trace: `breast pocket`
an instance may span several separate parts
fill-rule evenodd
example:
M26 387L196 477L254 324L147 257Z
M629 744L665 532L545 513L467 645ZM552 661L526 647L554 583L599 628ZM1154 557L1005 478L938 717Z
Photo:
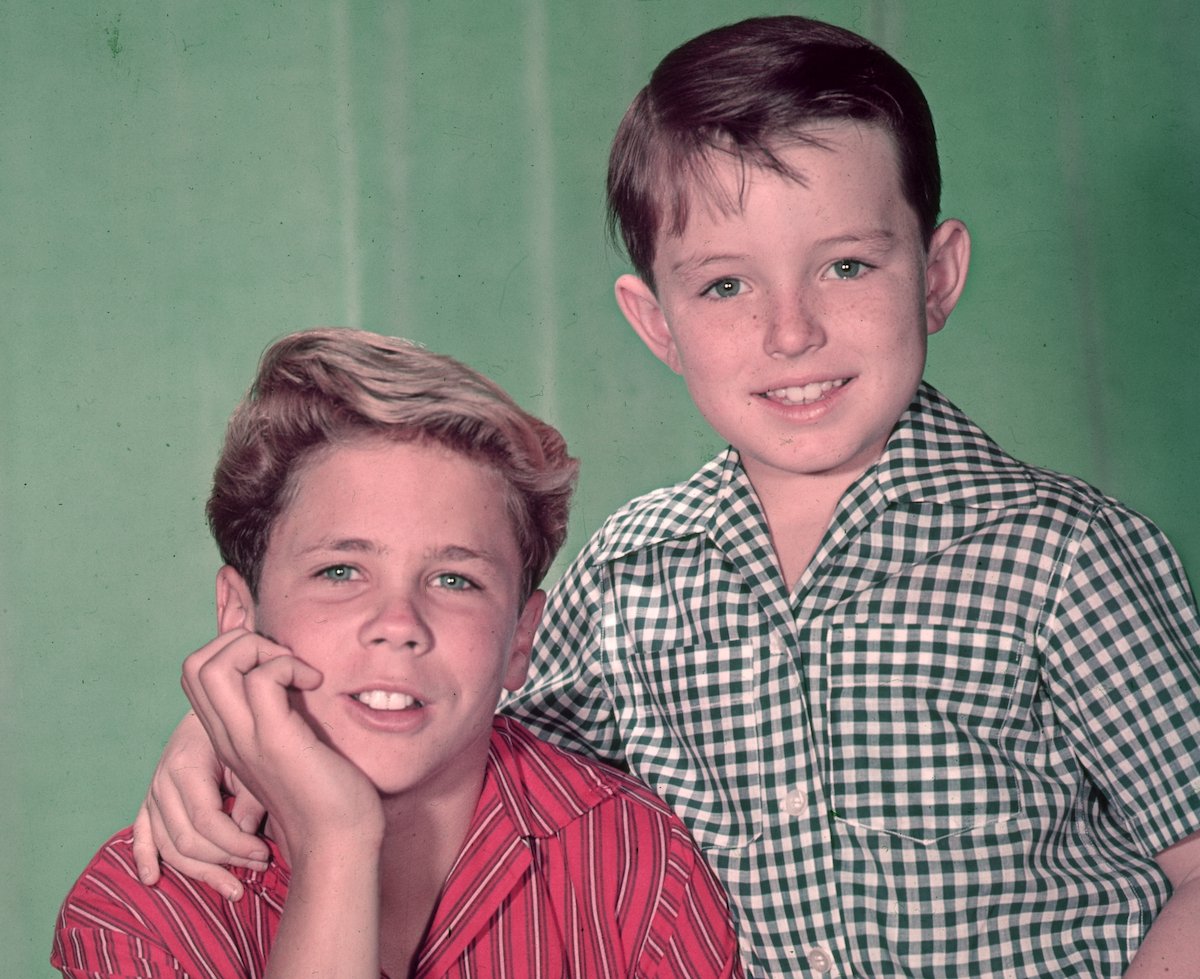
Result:
M759 834L757 827L761 795L761 780L754 678L754 649L745 646L705 645L680 648L639 649L626 656L614 674L614 699L628 760L635 773L653 787L683 819L702 848L735 849L750 844Z
M938 625L844 622L831 625L827 636L830 652L827 740L830 795L836 817L852 824L926 843L1012 818L1019 812L1019 796L1005 737L1023 647L1020 641L1005 634Z

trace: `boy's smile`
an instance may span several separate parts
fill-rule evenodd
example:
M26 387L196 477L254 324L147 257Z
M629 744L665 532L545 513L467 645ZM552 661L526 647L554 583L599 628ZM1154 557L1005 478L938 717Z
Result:
M479 792L498 694L521 686L543 596L539 593L520 611L522 559L505 505L507 487L495 472L441 446L370 439L324 451L298 469L294 496L275 522L269 540L252 627L284 646L324 675L320 687L300 694L300 708L323 739L362 770L382 794L442 799Z
M617 281L618 302L635 328L660 359L684 377L694 401L714 429L739 450L747 472L760 490L780 477L801 476L833 480L841 490L875 462L900 415L910 403L924 369L927 335L941 328L961 291L969 247L965 227L953 220L936 229L927 257L915 212L903 196L893 139L882 127L835 121L806 132L815 142L792 142L773 149L800 180L750 165L744 172L734 157L713 153L709 157L724 202L693 192L683 234L660 236L654 264L657 295L632 275Z

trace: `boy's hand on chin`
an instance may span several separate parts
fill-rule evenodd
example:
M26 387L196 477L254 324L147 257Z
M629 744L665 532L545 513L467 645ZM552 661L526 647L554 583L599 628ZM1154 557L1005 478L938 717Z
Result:
M289 650L253 632L235 628L187 658L183 667L184 687L217 752L266 809L293 859L299 855L289 841L303 841L307 849L325 839L344 839L351 830L356 838L370 841L382 835L382 810L375 787L356 766L326 744L296 707L294 691L314 690L323 682L320 672L290 654Z

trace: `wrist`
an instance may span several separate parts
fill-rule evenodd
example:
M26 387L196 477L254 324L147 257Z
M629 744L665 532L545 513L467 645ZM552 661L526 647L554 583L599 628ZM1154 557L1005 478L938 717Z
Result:
M359 879L379 866L382 840L350 834L345 834L333 839L308 838L297 842L295 846L288 847L288 861L291 867L293 878L302 876L333 883L343 879Z
M384 837L384 825L382 820L360 819L352 823L333 821L316 828L289 826L269 816L267 827L267 835L278 841L293 872L337 873L344 867L362 869L365 865L378 865Z

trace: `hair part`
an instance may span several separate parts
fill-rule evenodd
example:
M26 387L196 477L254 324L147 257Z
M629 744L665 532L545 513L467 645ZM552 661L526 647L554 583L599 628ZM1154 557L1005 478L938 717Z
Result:
M712 172L713 154L730 154L744 167L761 167L803 182L803 176L790 170L775 154L780 145L797 141L821 144L805 132L821 122L852 121L883 126L895 142L902 190L916 213L926 246L930 240L940 211L941 179L933 120L926 99L912 75L885 51L854 32L807 18L787 15L749 19L699 35L667 54L634 99L619 126L611 149L607 181L608 229L613 243L623 248L638 275L654 289L653 263L660 234L682 235L695 194L706 195L722 207L740 206L740 201L723 200Z
M294 497L301 472L323 451L370 437L441 445L493 469L508 485L506 505L523 560L522 600L540 584L566 537L570 502L578 468L559 431L524 411L499 385L450 357L434 353L410 341L356 330L333 328L296 332L275 342L263 353L255 380L230 419L205 512L223 561L239 572L256 598L272 527Z

